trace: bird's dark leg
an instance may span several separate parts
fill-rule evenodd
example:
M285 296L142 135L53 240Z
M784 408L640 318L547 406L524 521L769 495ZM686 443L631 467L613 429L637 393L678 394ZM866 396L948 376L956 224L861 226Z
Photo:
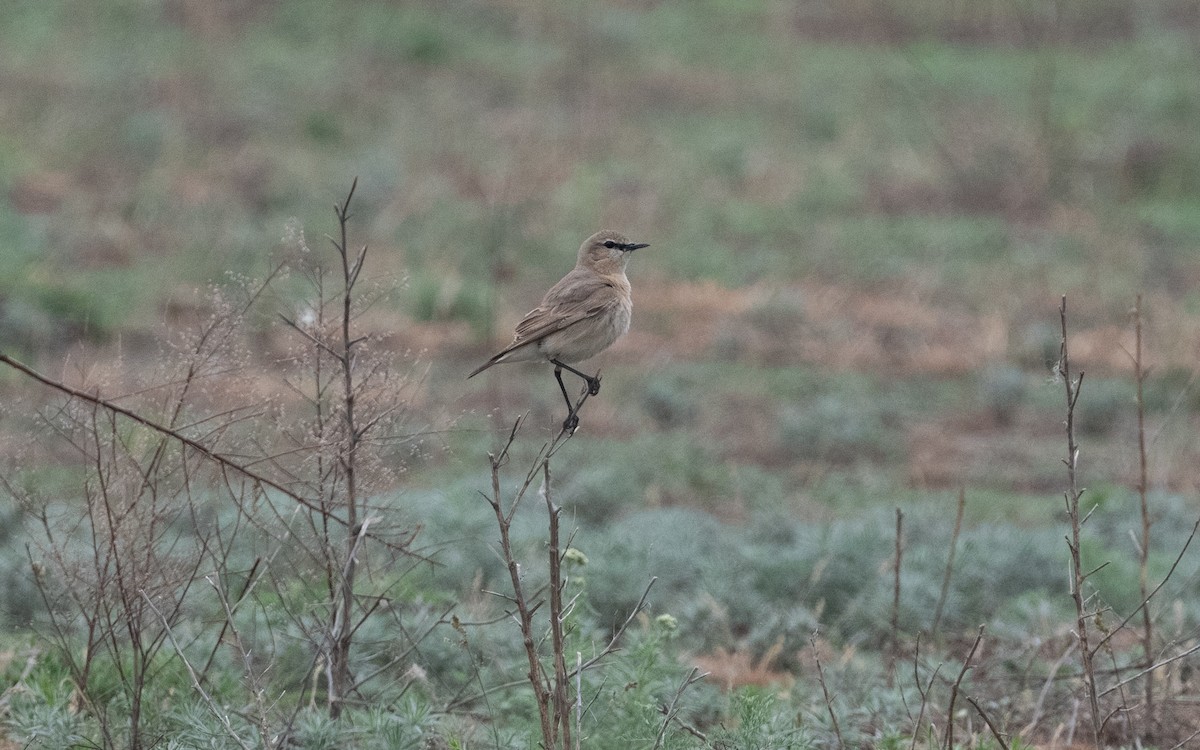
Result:
M587 382L589 395L593 396L598 395L600 388L600 379L598 375L595 377L590 376L570 366L555 359L550 360L556 367L556 373L564 369L578 376Z
M573 431L578 425L578 417L562 379L562 366L556 362L554 373L568 407L568 416L563 425L563 430L569 433Z
M573 411L573 405L562 378L562 368L556 365L554 372L557 381L559 385L567 405L568 409Z

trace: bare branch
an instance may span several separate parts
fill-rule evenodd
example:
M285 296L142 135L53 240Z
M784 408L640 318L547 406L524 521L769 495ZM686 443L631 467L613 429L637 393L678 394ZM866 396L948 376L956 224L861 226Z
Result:
M224 468L246 477L263 486L274 490L310 509L320 511L319 504L298 494L284 486L213 450L201 443L129 409L122 407L111 401L52 379L7 355L0 353L0 362L45 385L69 396L86 402L127 418L153 431L168 437L192 449ZM339 523L346 523L340 519L335 519Z

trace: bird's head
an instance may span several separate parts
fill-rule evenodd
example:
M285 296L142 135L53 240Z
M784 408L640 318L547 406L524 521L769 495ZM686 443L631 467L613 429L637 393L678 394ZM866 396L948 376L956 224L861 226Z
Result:
M615 231L603 230L589 237L582 245L579 252L578 263L588 266L601 273L623 271L633 251L641 248L648 247L647 243L632 243L623 235Z

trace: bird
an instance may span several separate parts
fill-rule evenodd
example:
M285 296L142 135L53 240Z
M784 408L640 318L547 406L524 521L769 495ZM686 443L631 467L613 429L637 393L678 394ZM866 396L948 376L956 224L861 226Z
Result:
M578 424L577 414L562 378L563 369L587 382L589 395L598 395L600 388L599 375L590 376L570 365L590 358L607 348L628 331L632 312L631 288L625 270L633 251L647 247L648 243L632 242L620 232L604 230L592 235L580 245L575 267L549 290L538 305L517 324L512 342L468 375L468 379L497 364L512 362L545 361L554 365L554 373L568 408L564 429L572 432Z

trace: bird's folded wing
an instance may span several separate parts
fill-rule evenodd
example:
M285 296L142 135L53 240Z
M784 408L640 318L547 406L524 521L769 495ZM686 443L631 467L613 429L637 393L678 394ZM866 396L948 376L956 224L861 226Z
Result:
M528 313L517 326L513 343L508 347L508 351L533 343L578 323L605 314L619 305L619 297L612 285L600 278L577 277L573 279L569 276L548 292L540 305Z

